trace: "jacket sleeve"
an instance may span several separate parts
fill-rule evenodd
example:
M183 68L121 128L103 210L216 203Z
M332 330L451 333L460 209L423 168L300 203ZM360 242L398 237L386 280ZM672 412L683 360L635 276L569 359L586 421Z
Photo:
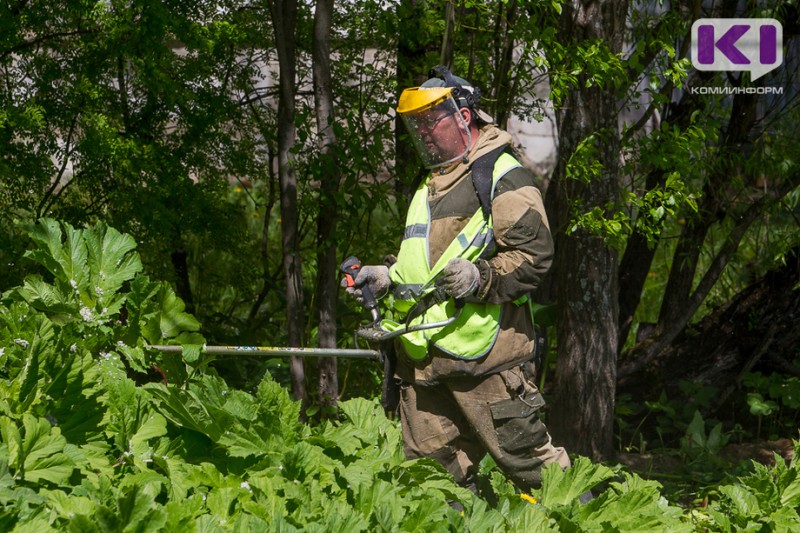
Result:
M551 265L554 253L554 248L540 190L535 186L532 173L523 167L511 171L498 182L492 206L493 228L498 253L490 259L477 262L481 278L477 297L481 300L498 304L512 301L532 291L538 286Z

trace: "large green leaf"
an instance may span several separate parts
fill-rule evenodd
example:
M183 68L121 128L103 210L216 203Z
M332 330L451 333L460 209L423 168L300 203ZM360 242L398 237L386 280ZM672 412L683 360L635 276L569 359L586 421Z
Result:
M197 332L200 328L200 323L191 315L185 312L185 304L168 285L162 284L156 297L157 309L148 316L142 327L142 333L147 341L153 344L168 342L175 344L205 344L203 337Z
M9 469L16 471L24 459L20 457L20 453L22 436L17 425L15 420L5 416L0 416L0 441L4 445L3 454L4 463L3 465L4 469ZM13 475L8 477L13 480Z
M135 455L141 456L150 450L150 440L159 437L166 435L167 431L166 419L158 413L148 411L144 416L139 418L139 425L135 430L130 440L130 451Z
M542 503L550 508L559 505L568 505L577 500L579 496L606 480L613 478L615 473L605 465L594 464L585 457L577 457L570 468L563 470L559 465L554 463L546 466L542 470L543 481L541 495Z
M346 473L345 477L354 490L355 496L354 507L365 516L375 513L376 519L384 530L389 530L400 521L404 513L401 494L399 489L386 481L379 479L374 479L374 475L359 465L353 465L352 472ZM357 484L351 483L351 479L355 479ZM371 477L371 482L364 477ZM380 513L376 512L380 509Z
M61 490L42 490L39 492L47 498L50 509L57 515L65 519L75 515L90 515L94 512L95 504L88 496L81 496L71 495Z
M80 308L78 299L70 292L64 291L60 288L45 282L39 275L30 275L25 279L22 287L17 288L16 293L34 308L50 315L53 320L60 324L64 324L70 320L74 320Z
M638 532L663 531L690 531L688 524L682 524L680 520L681 509L667 507L666 502L660 502L660 494L641 490L632 490L616 494L607 492L585 505L574 503L569 517L588 530L594 530L601 531L605 530Z
M73 472L75 465L69 455L63 451L67 445L66 439L60 434L59 428L52 426L48 420L25 413L22 418L22 431L13 419L6 417L0 417L0 436L7 447L8 459L8 467L16 472L17 476L27 481L38 483L44 480L57 484L65 483Z
M111 295L117 292L124 282L131 280L143 268L138 254L132 253L136 246L136 242L130 235L122 234L115 229L99 223L84 232L84 236L88 252L87 263L90 274L90 287L99 301L105 301Z
M780 497L780 501L781 505L795 507L800 507L800 477L797 470L793 470L794 473L794 477L784 489Z
M147 533L160 531L168 519L162 507L155 502L160 489L157 484L149 484L134 484L123 490L118 491L115 500L108 505L98 505L94 517L102 531L125 531Z
M65 349L59 372L45 388L50 401L49 414L57 423L63 435L72 443L79 444L86 443L91 439L97 437L103 416L104 407L101 403L102 389L99 385L100 367L89 353L79 353L76 347L75 353Z
M142 333L141 328L156 316L158 311L157 302L155 298L161 288L161 283L155 281L151 281L148 276L138 274L130 284L130 290L126 296L126 307L128 314L128 327L124 334L123 341L132 346L136 345L139 338Z
M161 384L147 384L145 388L157 401L159 411L168 419L179 426L187 428L208 436L216 442L222 434L224 430L211 416L200 398L192 391L180 390L173 386L166 387Z
M226 448L228 454L232 457L240 457L244 458L252 456L259 456L268 452L270 447L258 434L243 427L238 424L225 432L220 436L217 442Z
M728 485L719 488L720 492L728 498L739 516L746 517L758 516L762 513L759 505L757 496L745 487L738 485Z
M44 218L35 223L27 227L29 237L38 245L38 249L26 251L25 257L29 257L42 265L57 278L70 280L70 278L66 273L63 265L64 255L62 244L63 235L60 225L56 220L48 218Z
M58 484L66 482L72 473L75 466L70 457L63 452L67 443L57 427L53 427L48 420L26 414L23 418L25 433L21 445L20 453L24 460L24 473L25 479L34 482L45 480Z
M188 498L173 498L164 507L167 516L167 520L162 531L173 533L195 533L199 530L196 521L200 515L204 512L204 507L203 494L196 494Z
M447 514L450 509L447 503L442 499L440 500L432 498L422 498L414 500L405 500L404 503L407 509L406 516L401 520L400 527L401 531L417 532L422 533L428 531L439 529L446 523ZM502 518L497 514L495 518L495 523L502 523ZM497 532L502 531L502 529L496 529ZM481 531L493 531L491 529ZM481 530L476 528L476 531Z
M369 531L369 523L350 506L344 501L330 499L325 509L324 531L359 532L365 532Z
M166 284L162 289L160 296L161 307L162 311L159 324L161 337L165 339L176 337L182 333L187 332L194 332L200 329L200 323L191 315L184 312L185 306L183 302Z
M320 434L314 436L309 439L310 442L331 451L330 453L337 449L345 456L350 456L354 455L363 448L365 443L370 441L362 437L366 436L363 430L350 424L345 424L335 425L331 423L327 423L323 427Z
M302 441L297 443L285 453L282 464L284 477L300 483L309 483L312 478L318 479L322 485L333 485L335 478L334 471L342 464L325 455L323 449Z
M471 503L465 507L464 515L467 531L502 532L506 530L506 524L501 514L493 509L490 509L485 501L477 498L475 498Z
M790 533L794 533L800 530L800 516L795 508L789 506L785 506L779 508L769 516L766 521L769 525L769 532Z
M517 505L515 512L504 514L509 530L514 531L523 531L527 533L555 533L559 531L555 521L550 519L541 507L525 502L521 507Z

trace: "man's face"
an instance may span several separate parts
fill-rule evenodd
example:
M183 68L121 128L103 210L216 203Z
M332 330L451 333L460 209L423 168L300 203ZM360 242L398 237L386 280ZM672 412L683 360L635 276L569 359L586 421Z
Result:
M443 107L429 110L413 118L407 122L409 129L415 137L415 143L423 159L429 167L441 166L454 161L464 156L470 147L471 141L469 130L467 125L470 117L470 111L466 108L458 109L454 107Z
M458 155L467 141L467 133L458 118L451 113L440 113L430 117L425 121L420 124L419 131L429 149L438 151L443 157L443 159L450 159ZM465 108L460 111L467 111Z

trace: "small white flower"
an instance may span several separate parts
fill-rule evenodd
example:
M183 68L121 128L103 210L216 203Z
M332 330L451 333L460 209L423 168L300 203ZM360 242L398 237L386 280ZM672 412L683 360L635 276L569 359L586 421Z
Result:
M85 321L90 322L93 320L93 316L91 310L87 307L85 306L80 309L80 314L84 320Z
M27 340L19 338L17 338L13 341L17 344L23 347L23 348L27 348L28 347L30 343Z
M1 347L3 348L0 348L0 356L3 356L4 355L5 347Z
M240 485L240 487L249 491L252 489L247 481L243 481Z
M122 341L120 340L116 342L116 345L120 347L126 347L126 344Z
M70 352L74 353L77 352L77 347L76 343L74 343L69 347Z
M104 360L108 360L111 359L111 354L107 352L100 352L99 354Z
M104 292L102 288L98 286L96 286L94 290L95 290L95 293L99 296L104 294Z
M78 288L77 282L73 279L69 279L71 280L69 282L72 288L77 290Z

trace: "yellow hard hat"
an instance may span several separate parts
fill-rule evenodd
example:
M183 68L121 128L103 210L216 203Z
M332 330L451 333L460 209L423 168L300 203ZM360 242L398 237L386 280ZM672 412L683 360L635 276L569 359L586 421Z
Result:
M414 114L431 108L441 103L451 97L453 89L452 87L438 87L432 88L413 87L404 90L399 99L396 111L400 114Z

